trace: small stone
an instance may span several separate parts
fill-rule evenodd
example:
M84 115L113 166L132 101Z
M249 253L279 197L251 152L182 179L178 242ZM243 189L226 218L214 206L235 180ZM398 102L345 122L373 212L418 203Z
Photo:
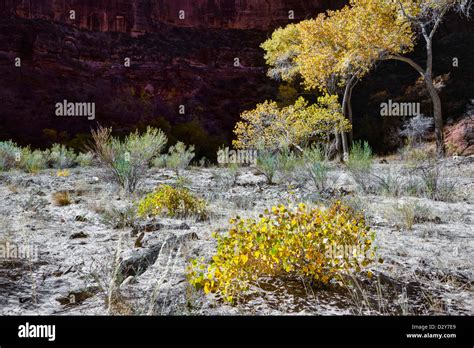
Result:
M87 238L88 236L87 234L81 231L82 232L75 233L70 236L70 239L78 239Z

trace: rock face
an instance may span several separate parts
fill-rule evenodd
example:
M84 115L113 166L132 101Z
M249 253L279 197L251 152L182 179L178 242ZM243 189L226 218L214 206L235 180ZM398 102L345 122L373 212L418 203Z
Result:
M185 124L198 120L208 133L224 139L231 139L233 126L243 110L250 109L263 100L275 98L277 89L275 84L266 77L262 51L259 46L267 37L264 31L242 30L181 28L166 26L152 35L143 35L133 39L126 35L78 30L74 27L45 21L0 17L0 75L10 84L0 84L0 100L2 107L0 114L0 139L13 139L26 145L44 146L46 141L63 141L54 134L68 134L72 137L89 134L96 122L113 127L116 132L126 133L141 124L151 124L166 131L170 125ZM55 104L64 100L94 103L96 108L95 121L81 117L57 118L55 114ZM218 148L226 140L220 140L210 147L211 140L205 136L199 136L204 142L195 138L201 134L195 126L184 128L177 128L175 137L196 145L196 148L209 147L197 156L214 156ZM21 68L14 67L15 57L20 57L22 62ZM132 65L126 69L123 61L128 56ZM236 67L233 60L238 57L241 65ZM184 114L179 111L181 106L185 107Z
M210 27L244 29L267 29L287 23L290 19L299 20L312 16L327 9L343 5L347 1L343 0L222 0L117 0L84 1L75 0L0 0L0 10L18 15L24 18L38 18L58 21L95 31L109 31L128 32L132 34L137 34L156 30L162 23L186 27ZM75 12L72 19L70 10Z
M455 124L451 126L446 127L445 132L445 141L448 145L448 149L453 155L464 156L469 156L474 154L474 113L467 116Z

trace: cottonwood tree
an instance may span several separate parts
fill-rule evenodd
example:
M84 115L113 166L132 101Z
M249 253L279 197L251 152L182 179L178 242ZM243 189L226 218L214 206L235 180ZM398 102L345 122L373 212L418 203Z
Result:
M393 13L393 8L382 10L378 9L369 14L375 5L374 1L366 0L357 0L340 10L320 14L317 18L290 25L284 28L276 30L270 39L261 46L266 52L265 59L270 68L267 74L273 78L292 82L296 79L301 79L304 86L307 90L318 90L325 93L342 95L342 112L352 124L352 109L351 104L352 92L357 82L371 70L379 57L379 51L374 49L373 43L377 42L377 48L392 54L402 54L413 48L413 34L410 26L399 19L391 17ZM343 153L348 154L348 143L345 132L341 136ZM352 131L348 142L352 143ZM363 40L372 40L369 45ZM340 139L336 132L336 140ZM384 30L379 30L382 25Z
M472 0L382 0L378 1L370 0L351 0L351 18L355 20L352 30L353 40L359 40L359 52L368 52L366 58L373 63L377 61L388 60L395 60L407 63L417 71L424 81L432 101L437 152L438 157L443 157L445 153L443 130L443 119L441 99L434 83L433 68L433 42L435 35L446 15L451 11L456 11L469 16L472 5ZM425 40L427 54L425 67L405 55L413 50L417 38L421 36ZM404 42L397 39L408 39L412 42ZM373 20L374 16L378 20Z
M320 14L315 20L307 21L300 23L300 36L301 46L295 61L303 78L305 86L309 89L330 89L335 79L336 85L342 96L342 106L344 114L352 124L352 108L351 104L352 92L355 86L374 66L378 58L378 54L365 41L377 42L378 47L393 54L403 53L412 48L412 33L409 26L391 16L387 10L383 11L379 8L372 12L376 2L369 0L351 1L351 5L337 11L329 11L325 14ZM343 134L342 139L344 152L347 152L346 138ZM384 29L381 33L379 29L382 25ZM352 141L352 134L350 133L350 144Z
M310 20L295 24L291 24L284 28L279 28L273 33L271 38L262 44L262 48L266 51L265 58L268 65L269 65L268 76L274 79L292 83L296 80L300 80L304 77L301 73L301 65L298 59L302 54L302 49L304 49L302 31L304 25L311 26L314 20ZM321 91L327 92L331 95L336 94L337 86L336 76L332 73L330 68L335 59L335 55L329 53L322 61L326 63L325 68L321 69L328 74L318 75L317 85ZM340 138L337 126L334 130L337 147L339 149ZM347 141L343 136L343 150L347 154ZM308 82L305 87L311 89L310 85Z
M417 70L424 80L433 103L435 132L438 156L444 156L443 123L441 101L434 85L433 70L433 39L441 23L449 11L457 11L469 16L473 0L351 0L349 5L338 11L329 11L313 20L309 20L277 30L269 41L261 45L266 51L265 57L270 67L269 76L292 81L296 76L301 77L306 88L310 89L315 88L330 90L336 80L336 85L344 90L342 104L343 112L347 118L352 119L351 97L353 88L361 78L371 71L380 60L396 60L405 62ZM425 69L405 54L413 51L418 34L426 40L427 59Z

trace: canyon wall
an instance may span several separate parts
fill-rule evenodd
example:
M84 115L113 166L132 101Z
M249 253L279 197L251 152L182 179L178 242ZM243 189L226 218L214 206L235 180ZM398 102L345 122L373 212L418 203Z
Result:
M340 7L347 1L343 0L218 0L0 0L0 12L15 14L24 18L38 18L58 21L95 31L111 31L128 32L132 34L139 34L149 31L154 31L163 24L168 24L183 27L203 27L268 30L287 23L292 20L291 15L297 21L314 15L327 9ZM71 19L71 11L75 11L75 18Z

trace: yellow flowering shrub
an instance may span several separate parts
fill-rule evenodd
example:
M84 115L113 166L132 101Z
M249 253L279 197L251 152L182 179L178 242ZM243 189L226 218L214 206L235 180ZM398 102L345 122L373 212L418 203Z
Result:
M310 105L308 101L301 97L292 105L281 108L273 101L267 101L258 105L255 109L243 112L240 121L235 125L234 133L237 138L233 142L234 147L238 149L258 149L262 148L270 150L284 149L293 146L301 146L311 139L326 140L335 130L342 131L350 131L353 127L341 112L342 108L336 96L327 94L318 98L318 102Z
M166 215L172 217L185 217L195 215L202 219L206 219L208 214L207 207L207 203L202 199L195 197L188 189L179 187L177 188L167 185L160 185L154 192L149 194L140 201L138 203L138 216L142 217L151 216Z
M374 261L375 253L373 242L375 235L366 224L364 217L338 201L328 209L310 208L303 204L293 209L282 206L274 207L260 216L258 220L237 218L230 221L231 227L227 236L214 235L217 240L217 251L208 264L203 259L192 261L188 269L188 278L191 284L207 293L216 293L228 302L232 302L249 289L250 284L260 277L286 275L308 278L315 282L326 284L338 274L345 271L359 271Z

